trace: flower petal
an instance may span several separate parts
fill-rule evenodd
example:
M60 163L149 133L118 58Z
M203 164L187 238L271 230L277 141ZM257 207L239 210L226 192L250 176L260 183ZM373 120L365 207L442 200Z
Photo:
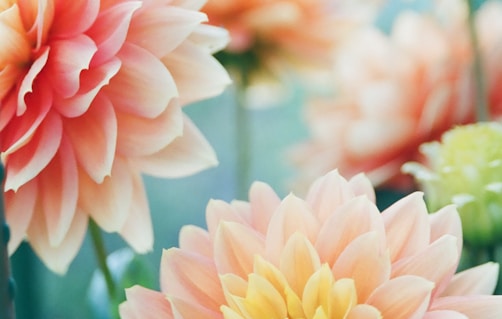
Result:
M249 193L249 200L251 207L251 221L252 227L261 233L266 234L270 220L273 214L280 205L281 201L277 194L275 192L268 184L259 182L254 182L251 186Z
M7 157L6 162L6 171L5 190L16 190L39 174L49 163L55 155L60 145L62 137L62 121L60 117L51 111L47 116L29 142L21 148Z
M173 317L170 304L165 295L159 292L155 291L136 285L125 290L127 300L119 306L120 317L124 319L173 319ZM149 305L148 307L144 307L145 303Z
M144 173L159 177L171 178L175 178L187 176L197 173L200 171L217 165L218 163L215 152L202 134L192 122L184 115L183 130L183 135L177 138L171 143L156 153L149 156L144 156L133 160Z
M71 1L56 1L55 16L56 14L59 18L54 20L50 30L53 36L70 38L75 36L84 32L94 23L99 11L100 3L92 0L73 0Z
M499 264L493 262L489 262L469 269L456 274L445 289L441 294L443 296L456 296L479 295L491 295L494 291L496 286L499 273Z
M502 318L502 296L449 296L447 297L439 298L435 300L431 307L431 310L451 310L456 311L465 315L469 318L484 319L495 319Z
M115 154L116 141L117 137L117 120L112 106L109 100L105 98L97 98L87 112L81 116L76 118L69 118L65 119L65 133L69 138L74 149L77 160L79 164L92 179L97 183L102 183L105 177L110 175Z
M164 65L154 56L144 49L133 44L125 43L117 55L121 61L122 65L119 71L111 80L109 85L104 88L115 107L124 112L133 114L139 116L153 118L161 114L165 109L173 98L178 96L178 92L176 84L171 75Z
M180 229L179 241L179 245L180 249L200 254L209 258L212 258L213 254L212 248L212 244L211 240L207 231L199 227L192 225L185 225Z
M220 306L225 303L225 300L216 268L213 260L198 254L187 252L180 249L172 248L163 251L161 265L161 281L160 279L161 290L168 295L174 295L179 298L196 302L205 308L218 311Z

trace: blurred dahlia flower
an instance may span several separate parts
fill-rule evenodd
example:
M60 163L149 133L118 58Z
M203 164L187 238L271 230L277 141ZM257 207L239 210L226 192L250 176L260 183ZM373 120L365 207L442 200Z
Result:
M2 0L0 6L0 138L2 160L6 168L5 191L7 220L13 230L9 248L12 254L26 234L31 245L49 268L57 272L64 272L78 251L91 218L106 231L119 233L138 253L151 250L153 238L148 206L140 174L144 172L157 176L174 177L186 175L216 164L215 154L203 136L181 111L181 106L189 102L219 94L230 81L227 73L211 54L227 42L227 33L214 27L201 25L207 17L199 11L200 1L166 0L125 1L119 0L54 0L24 1Z
M414 12L403 12L398 17L389 36L370 26L357 31L340 47L334 72L336 93L334 97L312 101L307 105L306 120L312 137L293 151L293 160L299 169L301 175L299 184L306 184L315 177L337 167L343 175L351 176L363 170L376 186L382 185L404 189L412 186L412 180L400 172L401 165L410 160L421 161L418 146L425 142L437 139L454 125L473 122L475 106L471 71L472 55L462 2L455 1L454 6L443 7L434 15L427 15ZM493 117L500 116L502 109L502 70L499 62L502 40L502 4L487 2L477 15L478 36L483 53L490 105Z
M400 200L380 213L374 203L374 192L369 180L364 175L358 175L347 181L334 171L314 181L305 200L291 195L281 200L267 184L256 183L250 188L250 202L235 201L229 204L214 200L208 204L206 216L208 231L192 226L185 226L180 232L180 247L164 251L161 264L161 292L135 286L126 290L127 301L120 306L122 319L153 318L243 318L247 319L262 318L404 318L451 318L494 319L502 316L502 296L489 296L493 291L498 273L498 264L488 263L454 275L462 246L462 236L459 216L453 206L447 206L432 215L428 213L421 193L414 193Z

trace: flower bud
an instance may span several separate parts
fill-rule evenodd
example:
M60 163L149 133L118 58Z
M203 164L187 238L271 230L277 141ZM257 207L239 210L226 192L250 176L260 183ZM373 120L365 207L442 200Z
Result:
M467 243L473 246L489 246L502 241L502 124L491 122L484 122L468 125L455 127L442 135L441 142L432 142L421 145L420 150L425 156L427 164L422 164L414 162L406 163L402 169L405 173L412 174L423 190L430 210L434 211L444 206L452 203L456 205L462 219L464 239Z

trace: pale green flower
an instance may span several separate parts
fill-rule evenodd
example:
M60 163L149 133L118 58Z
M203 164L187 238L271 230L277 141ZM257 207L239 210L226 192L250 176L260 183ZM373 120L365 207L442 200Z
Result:
M423 165L415 162L408 163L403 166L403 171L412 174L425 192L427 201L432 211L451 203L456 204L462 220L464 237L467 243L476 246L486 246L502 240L502 124L494 122L485 122L462 126L459 126L443 134L441 142L434 142L423 144L419 150L426 156L427 164Z

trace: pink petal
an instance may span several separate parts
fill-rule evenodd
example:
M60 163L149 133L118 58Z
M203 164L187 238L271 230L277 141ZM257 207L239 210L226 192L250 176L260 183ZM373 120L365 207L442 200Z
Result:
M468 269L456 274L445 289L441 294L443 296L452 296L475 295L489 295L493 293L496 286L499 273L499 264L493 262L489 262L479 266Z
M275 212L270 221L266 236L266 245L267 255L273 263L277 260L279 252L282 250L286 243L293 234L297 232L304 234L311 242L315 242L320 227L319 223L312 213L311 209L306 202L290 194L282 202Z
M117 146L117 150L121 155L134 157L143 156L147 156L157 152L164 148L176 138L183 134L183 116L179 106L174 100L160 115L153 119L149 118L140 117L130 114L122 112L117 113L118 126L119 128Z
M246 279L248 274L253 272L254 257L256 254L263 255L264 249L264 242L262 237L256 232L250 228L238 223L232 222L221 222L214 238L214 259L219 274L232 273Z
M436 299L432 305L430 310L452 310L464 314L469 318L482 319L497 319L502 318L502 296L464 296L452 297L450 296Z
M49 47L45 47L40 49L40 53L32 63L30 68L27 73L22 80L19 88L18 95L18 99L17 103L18 107L16 113L16 115L20 116L26 111L27 107L25 100L26 95L31 92L33 92L33 85L35 80L45 66L48 60L49 54ZM44 90L45 86L41 89ZM42 80L47 80L46 78Z
M374 307L364 304L359 304L355 306L355 307L351 309L346 318L347 319L381 319L382 317L381 313Z
M37 206L28 230L28 236L31 246L40 257L49 269L56 273L63 274L67 271L69 265L78 252L85 237L88 221L87 216L79 211L75 212L72 222L67 232L65 237L58 246L54 246L49 243L48 225L46 225L46 220L40 206Z
M251 220L252 227L261 233L266 234L270 220L273 214L279 206L281 202L281 200L272 188L267 183L255 182L250 186L249 196L249 200L251 207L251 214L252 222Z
M148 203L142 179L138 173L133 173L133 181L132 204L129 210L127 219L120 233L126 242L138 253L145 253L151 251L153 247L154 238L153 235L153 230Z
M86 112L91 105L93 101L104 86L108 85L111 78L117 73L120 68L121 64L119 59L115 58L98 67L83 71L80 75L80 85L79 90L74 96L67 98L63 98L59 96L54 97L55 101L53 107L59 111L63 116L71 118L80 116Z
M363 195L367 195L368 199L374 203L376 202L376 198L375 191L370 180L368 179L364 173L359 173L351 178L349 181L350 188L351 188L355 196Z
M393 261L412 255L428 246L430 235L430 229L427 209L423 198L423 194L418 191L401 199L381 213L385 224L387 235L387 240L390 250L392 262Z
M130 166L122 158L117 158L114 164L111 172L111 176L106 178L101 184L97 184L94 180L90 179L85 172L80 172L79 181L79 190L80 194L79 203L80 208L87 214L102 228L108 232L116 232L121 230L128 218L128 214L132 205L134 184Z
M431 235L430 242L434 241L446 234L451 234L457 238L457 247L458 255L460 256L462 249L463 242L461 220L456 208L454 205L449 205L442 208L435 213L429 214L429 218L431 230Z
M114 106L124 112L133 114L139 116L153 118L158 116L165 110L172 98L178 97L178 91L175 83L171 75L164 65L154 56L144 49L132 44L125 43L117 55L122 62L122 66L120 70L105 89Z
M82 71L89 68L90 62L97 48L92 39L85 35L80 35L69 39L57 40L51 42L51 46L47 63L48 78L55 92L62 97L66 98L74 96L78 91L80 87L80 75Z
M211 55L205 50L190 42L185 42L170 54L163 58L162 60L171 73L176 82L179 93L180 103L184 105L200 100L219 95L232 82L225 68Z
M203 49L212 54L219 51L223 49L228 45L230 40L230 36L229 31L223 28L216 26L205 24L201 24L189 36L188 40Z
M29 105L29 108L21 115L12 117L8 123L5 123L6 127L3 133L2 144L2 148L5 154L13 153L28 142L32 138L34 133L38 128L51 108L53 98L49 87L43 83L41 83L35 87L37 94L28 94L25 99ZM5 116L9 117L14 115L15 105L13 105L15 101L14 99L7 100L5 105L2 105L2 109L7 108Z
M306 199L307 202L311 205L321 221L325 221L336 208L348 200L354 197L354 195L346 180L342 176L341 177L336 169L318 179L313 183L308 192Z
M31 1L22 0L17 2L20 9L20 13L28 36L34 44L34 49L39 50L42 44L47 41L47 37L51 27L53 26L54 14L54 0L46 1Z
M65 134L69 138L74 149L77 160L79 164L92 179L97 183L102 183L105 177L110 175L115 154L116 141L117 137L117 121L113 107L108 99L98 97L87 112L81 116L76 118L69 118L65 119Z
M163 251L161 266L161 290L168 295L172 295L185 300L189 300L198 304L205 308L218 311L221 305L225 303L225 298L223 294L219 277L215 266L213 260L203 256L183 251L175 248Z
M2 101L2 106L0 109L0 131L3 131L4 129L11 121L12 120L17 108L17 100L13 90L12 92L9 96L4 98L0 96L0 100ZM0 86L1 88L4 84L5 83L2 83L1 75L2 77L2 71L0 71ZM5 67L4 71L8 69L6 68Z
M385 238L385 232L383 223L379 212L376 206L365 196L360 196L352 199L335 209L330 217L323 223L316 241L315 246L323 262L333 264L348 244L361 235L373 231L378 233L379 238ZM380 250L386 249L385 240L380 241Z
M426 249L414 255L407 258L404 258L393 264L392 271L392 277L396 277L404 275L417 275L435 283L435 289L433 292L433 297L441 284L441 283L449 279L451 275L457 268L458 256L456 249L456 238L451 235L445 235L433 243Z
M189 9L196 10L198 11L199 10L205 5L207 1L205 0L174 0L170 2L173 6L176 6Z
M66 237L71 225L76 209L79 192L78 187L78 171L75 156L70 143L67 138L63 138L61 142L60 148L54 158L40 174L39 179L39 196L43 210L45 215L49 242L51 246L59 246Z
M121 319L172 319L173 317L170 304L165 295L159 292L136 285L125 290L127 301L119 305L119 311Z
M16 190L39 174L48 164L52 160L60 146L62 135L62 121L60 117L51 111L47 116L29 142L21 148L7 157L6 162L6 173L5 190Z
M73 0L71 1L56 1L55 14L58 18L54 20L50 30L53 36L69 38L74 37L84 32L94 23L99 11L100 3L96 1L88 0Z
M133 15L141 6L141 2L137 1L131 1L119 3L99 13L99 15L94 23L86 33L94 40L98 48L98 50L92 59L91 66L99 65L116 55L116 54L124 44L127 34L130 29L130 23Z
M22 71L18 68L12 65L8 64L0 71L0 100L4 101L4 98L6 98L7 94L13 90L18 79L23 77ZM2 117L2 122L6 121ZM5 125L0 125L0 129Z
M215 152L205 138L192 122L184 115L183 135L177 138L171 143L157 153L147 156L135 159L135 163L140 167L142 172L155 176L169 178L174 178L188 176L196 173L207 168L216 166L218 163Z
M4 193L5 199L5 209L6 219L11 231L11 237L8 244L8 250L10 254L13 254L14 252L25 237L27 229L31 220L35 208L35 204L38 194L37 179L29 182L19 188L17 192L11 191L13 190Z
M149 6L144 6L134 17L127 38L128 42L133 43L146 49L160 59L172 51L187 39L187 38L200 23L207 21L206 15L200 11L188 10L172 5L162 5L160 3Z
M427 312L423 318L424 319L469 319L469 318L462 314L455 311L444 310L441 310L437 311L431 311Z
M199 227L192 225L185 225L180 229L179 240L179 245L180 249L191 252L196 253L209 258L213 258L213 251L212 244L211 240L207 231Z
M398 318L419 319L423 318L426 311L429 305L429 300L434 284L420 277L412 276L402 276L393 279L385 283L374 291L368 299L366 303L372 305L382 313L382 318Z
M204 307L199 304L195 303L191 301L183 300L174 296L168 296L168 299L171 303L174 319L198 318L211 319L222 319L222 315L220 311L216 311Z
M377 232L370 232L360 236L354 240L348 245L335 262L332 268L335 278L350 278L354 279L356 289L358 296L358 300L365 301L372 291L390 278L391 267L388 253L384 253L381 249L381 239Z
M233 206L221 200L210 200L206 208L206 222L209 234L211 238L214 238L219 227L221 222L235 222L244 225L248 225L247 221L241 216Z

